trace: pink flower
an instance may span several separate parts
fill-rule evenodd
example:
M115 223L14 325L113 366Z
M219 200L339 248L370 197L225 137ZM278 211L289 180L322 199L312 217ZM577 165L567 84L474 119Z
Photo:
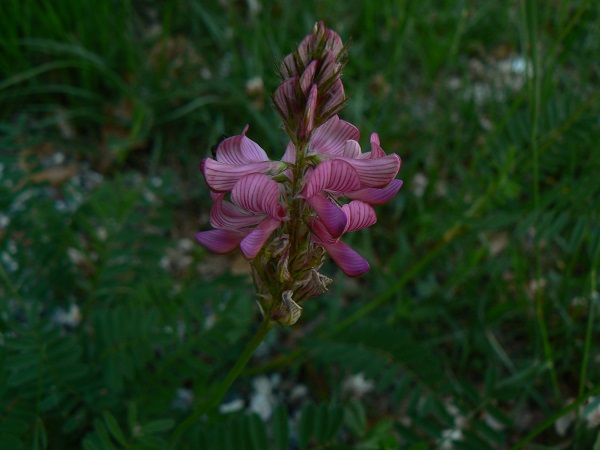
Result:
M345 274L351 277L359 276L367 272L370 267L367 261L359 254L349 246L339 239L331 235L321 218L313 219L311 224L313 240L322 245L333 260L342 270ZM377 220L375 212L369 204L359 201L353 201L340 207L347 220L343 233L363 229L375 224Z
M231 201L226 201L223 193L212 194L215 202L211 210L210 219L211 225L216 229L197 233L195 238L210 250L221 254L226 253L234 249L239 245L244 256L249 259L256 257L259 252L274 231L280 226L282 222L288 220L287 209L279 200L279 184L263 174L254 173L243 176L236 182L231 191Z
M211 190L217 192L228 192L244 176L253 173L259 173L275 175L285 170L287 164L277 161L270 161L264 150L252 140L246 137L246 133L249 128L247 124L241 135L231 136L219 144L216 153L216 160L209 158L202 160L201 170Z

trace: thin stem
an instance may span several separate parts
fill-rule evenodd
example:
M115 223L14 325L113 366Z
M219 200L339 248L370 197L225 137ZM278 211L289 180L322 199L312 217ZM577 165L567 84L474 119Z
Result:
M273 322L266 317L264 321L244 350L224 380L220 383L206 402L200 406L183 422L176 428L168 446L169 450L173 449L180 438L191 426L195 425L202 416L214 408L219 404L231 385L238 377L260 344L273 326Z
M580 374L579 393L580 397L584 392L590 355L592 337L592 333L594 320L595 304L597 300L596 283L596 271L593 267L590 275L591 281L591 289L589 305L588 320L582 361L582 365Z
M546 419L543 423L538 426L530 433L525 437L517 442L510 450L516 450L522 447L545 430L550 427L560 418L566 415L577 408L584 403L591 397L600 393L600 386L596 386L595 388L578 397L577 400L570 404Z
M530 138L533 162L533 187L534 207L536 211L540 209L540 197L539 162L540 151L539 140L539 127L541 100L541 83L539 55L537 49L537 25L536 8L532 0L524 0L521 5L524 30L524 44L528 43L532 64L532 78L528 83L531 108L531 117ZM535 244L535 272L536 286L534 295L536 318L542 342L544 356L548 365L555 398L561 404L561 395L556 372L553 353L549 338L545 317L543 290L541 285L542 275L540 246Z

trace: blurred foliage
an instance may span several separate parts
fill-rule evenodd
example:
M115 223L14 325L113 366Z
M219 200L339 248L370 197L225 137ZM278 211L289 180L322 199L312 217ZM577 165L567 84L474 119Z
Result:
M350 98L342 117L354 123L365 137L377 130L385 150L401 154L405 184L397 199L378 209L379 224L348 239L371 263L371 273L359 280L345 279L331 263L326 269L336 279L328 294L307 303L299 325L273 330L225 401L242 405L237 411L215 410L184 435L177 448L238 449L505 449L531 438L542 448L597 448L599 395L569 413L568 405L598 391L600 357L598 317L600 124L600 3L583 0L514 3L475 1L290 2L167 0L36 1L4 0L0 8L0 448L164 449L175 429L224 377L260 321L246 264L238 254L215 257L193 243L194 231L207 228L210 199L197 167L221 134L237 134L249 123L249 135L274 158L282 156L286 140L268 96L277 85L276 64L320 19L352 44L343 83ZM253 406L257 378L274 376L266 412Z

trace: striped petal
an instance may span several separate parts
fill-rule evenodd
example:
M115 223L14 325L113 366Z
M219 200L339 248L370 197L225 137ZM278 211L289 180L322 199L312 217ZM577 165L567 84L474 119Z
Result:
M253 173L242 177L234 186L231 192L231 201L245 210L256 213L265 213L270 215L274 220L284 220L286 213L285 207L279 201L279 184L264 174Z
M368 271L370 267L368 263L365 259L349 246L340 240L333 245L329 245L324 243L322 244L332 259L342 270L345 274L351 277L356 277L362 275Z
M384 187L394 179L398 172L400 167L400 158L395 154L391 154L384 157L371 159L362 159L338 158L340 160L347 162L355 169L359 176L362 188L372 187L379 188Z
M211 209L210 216L210 222L213 228L222 229L231 229L238 230L243 228L255 226L264 220L265 215L258 215L250 213L242 208L230 202L223 200L223 194L220 197L215 199L215 203Z
M237 247L247 234L246 232L231 230L215 229L217 230L210 230L197 233L195 237L200 243L213 252L220 254L228 253Z
M249 127L247 124L242 133L242 134L230 137L221 142L218 146L216 160L222 163L237 165L242 165L259 162L268 161L268 157L265 151L255 142L245 136Z
M322 154L326 154L342 156L346 145L346 141L351 140L358 141L360 137L360 133L356 127L348 122L341 120L338 116L334 116L318 128L313 135L310 145L311 152Z
M287 163L294 164L296 161L296 150L294 144L290 141L287 146L284 154L282 158L282 161Z
M316 195L307 199L307 202L312 208L321 220L328 231L333 238L338 238L344 232L348 220L345 214L340 207L333 203L331 201L320 195Z
M226 192L231 190L237 181L246 175L253 173L265 173L278 168L280 162L268 161L258 162L242 165L235 165L219 162L207 157L202 163L201 169L207 183L212 190L219 192Z
M256 257L275 229L276 229L280 226L281 222L267 217L264 221L248 234L240 243L240 248L244 256L248 259L252 259Z
M348 232L354 231L366 228L376 223L377 219L374 209L368 204L364 202L356 200L342 206L342 210L346 214L348 221L345 231Z
M404 182L401 180L394 179L386 186L382 188L366 188L351 192L344 192L342 196L354 200L359 200L374 205L382 205L391 199L398 192Z
M348 163L339 159L325 161L318 165L310 175L308 180L301 194L305 198L309 198L323 191L340 192L358 190L361 186L361 184L358 172Z

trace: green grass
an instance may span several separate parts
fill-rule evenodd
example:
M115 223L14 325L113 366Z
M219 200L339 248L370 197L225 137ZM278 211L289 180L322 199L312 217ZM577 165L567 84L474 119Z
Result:
M189 241L196 231L207 228L210 199L198 166L221 134L237 134L249 123L249 135L275 159L282 155L287 141L268 97L277 86L276 64L320 19L352 44L343 80L350 99L342 117L358 126L364 139L377 130L385 150L401 155L404 186L395 200L378 209L378 224L347 239L371 262L371 271L359 280L348 280L330 263L325 270L336 280L327 294L307 302L301 321L291 329L276 328L225 399L248 401L255 376L281 374L284 381L307 386L308 395L296 404L285 382L276 389L275 414L269 421L247 413L211 414L182 437L178 448L297 448L438 449L453 435L456 449L563 448L591 449L598 440L598 425L588 425L598 410L599 378L598 272L600 261L599 173L600 111L600 6L591 1L502 3L481 1L263 2L255 12L247 2L162 1L26 2L7 0L0 6L0 438L8 448L162 449L191 410L182 388L200 405L231 368L260 321L250 281L239 256L214 256ZM374 383L373 391L354 399L342 388L345 377L359 372ZM559 435L555 421L571 412L574 421ZM246 82L260 76L265 90L249 94ZM75 304L79 312L70 323L62 318Z

